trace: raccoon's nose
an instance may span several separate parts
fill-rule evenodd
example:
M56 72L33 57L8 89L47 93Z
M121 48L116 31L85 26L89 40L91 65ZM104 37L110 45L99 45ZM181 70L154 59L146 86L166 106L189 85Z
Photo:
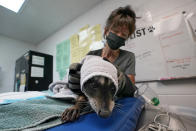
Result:
M110 116L111 114L111 112L107 110L99 110L98 115L103 118L106 118Z

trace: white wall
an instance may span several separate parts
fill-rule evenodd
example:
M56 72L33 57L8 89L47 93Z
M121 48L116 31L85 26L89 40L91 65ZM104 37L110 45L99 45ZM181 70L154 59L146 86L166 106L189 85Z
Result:
M30 43L25 43L17 40L2 36L0 36L0 68L1 66L0 73L0 93L4 92L13 91L14 86L14 82L15 64L16 60L26 52L29 50L35 50L35 46L33 45L28 44Z
M103 27L107 17L112 10L120 6L124 6L128 4L132 5L133 9L135 9L136 13L141 13L139 9L143 8L143 11L145 11L144 7L147 5L149 10L155 14L152 15L156 16L159 13L163 12L163 10L169 10L173 7L177 5L181 5L182 4L191 2L196 0L140 0L122 0L124 1L116 0L105 0L94 8L79 17L69 24L67 25L57 32L39 44L37 47L38 50L43 52L48 53L54 56L54 66L53 72L54 76L53 77L54 81L60 80L57 72L56 71L56 64L55 66L56 58L56 54L55 50L58 43L69 38L69 37L75 33L77 33L79 29L87 24L91 26L95 25L96 24L101 24L103 29ZM196 108L196 104L194 101L196 98L196 80L194 79L189 79L187 80L182 80L159 82L154 82L148 83L150 87L151 87L157 91L160 97L161 103L164 104L171 104L189 106ZM149 5L150 2L154 4L155 5Z

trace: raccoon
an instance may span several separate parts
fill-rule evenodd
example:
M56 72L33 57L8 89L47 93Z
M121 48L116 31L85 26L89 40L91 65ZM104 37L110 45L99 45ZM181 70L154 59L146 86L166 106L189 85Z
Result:
M79 96L75 103L72 107L65 110L61 118L63 122L73 121L77 119L82 114L93 111L99 116L103 118L106 118L110 116L115 106L115 100L119 98L126 97L133 97L134 93L136 89L135 87L127 76L118 69L118 67L115 67L117 77L113 79L114 78L102 75L91 75L98 70L102 70L103 69L98 69L94 63L93 67L95 70L93 68L93 71L89 73L86 73L91 67L82 71L81 72L85 71L86 74L85 77L89 77L87 80L82 81L81 90L80 88L81 93L79 93ZM88 65L89 66L90 66L89 62ZM110 68L106 69L109 70ZM112 72L114 71L113 69ZM84 78L79 78L82 79Z

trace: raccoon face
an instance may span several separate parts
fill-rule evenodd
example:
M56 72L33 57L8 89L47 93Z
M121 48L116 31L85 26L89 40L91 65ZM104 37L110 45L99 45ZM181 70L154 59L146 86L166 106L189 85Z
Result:
M98 115L104 118L106 118L110 116L114 107L115 103L114 102L114 97L116 90L115 86L111 79L108 78L103 76L95 76L93 77L84 83L83 87L83 91L84 93L87 97L89 101L92 108L97 114Z

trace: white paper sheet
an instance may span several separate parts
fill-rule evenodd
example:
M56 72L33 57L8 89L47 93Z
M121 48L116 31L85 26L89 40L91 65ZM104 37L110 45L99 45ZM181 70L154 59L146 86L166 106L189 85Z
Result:
M32 66L31 69L31 77L44 77L44 68L40 67L38 67Z
M44 65L44 57L38 56L33 55L32 58L32 64L37 65L45 66Z

